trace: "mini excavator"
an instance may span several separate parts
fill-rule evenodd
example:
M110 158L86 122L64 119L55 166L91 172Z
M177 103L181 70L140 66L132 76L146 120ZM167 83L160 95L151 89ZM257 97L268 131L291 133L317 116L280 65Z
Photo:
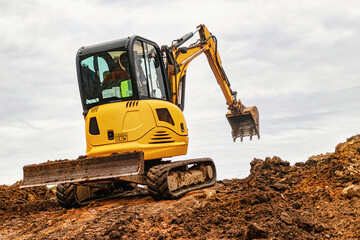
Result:
M216 179L216 169L212 159L204 158L175 161L164 160L162 159L186 154L188 146L188 132L183 113L185 100L186 71L191 61L204 52L228 105L226 116L231 127L233 141L249 136L251 141L253 136L259 137L259 115L256 106L246 107L236 98L237 93L231 89L229 81L224 71L218 51L217 38L203 25L199 25L195 32L191 32L167 45L160 47L155 43L139 36L134 36L100 44L79 48L76 57L77 75L85 122L86 144L86 155L73 160L58 160L24 166L22 188L43 185L57 185L57 198L60 205L67 208L85 205L92 201L129 194L141 186L155 199L177 199L190 191L215 185ZM187 47L180 46L194 36L198 31L199 39Z

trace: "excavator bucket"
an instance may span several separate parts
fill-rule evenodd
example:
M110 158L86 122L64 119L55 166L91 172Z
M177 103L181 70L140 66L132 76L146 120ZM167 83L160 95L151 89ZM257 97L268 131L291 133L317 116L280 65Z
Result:
M243 141L243 137L249 136L251 141L252 140L252 136L257 135L259 139L260 138L259 131L259 115L258 110L256 106L251 106L253 107L247 107L241 112L236 112L234 113L230 111L226 114L226 116L232 128L232 135L234 143L236 139L236 138L240 137L241 141Z
M129 152L131 153L114 154L109 156L97 157L86 157L73 160L63 160L49 161L44 163L28 165L23 167L23 180L21 188L45 185L53 185L68 182L78 182L99 181L107 179L111 179L124 176L143 174L144 172L144 156L143 152Z

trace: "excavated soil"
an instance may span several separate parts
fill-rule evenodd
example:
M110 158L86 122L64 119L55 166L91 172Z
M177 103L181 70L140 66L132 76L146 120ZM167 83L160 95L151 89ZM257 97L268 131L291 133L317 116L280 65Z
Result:
M360 239L360 200L360 135L356 135L336 146L335 152L313 156L303 163L297 163L293 166L276 156L251 161L251 171L249 176L243 179L222 180L214 187L190 193L178 200L164 201L154 201L150 196L141 196L96 202L81 208L66 210L59 207L53 192L44 188L19 189L19 182L11 186L0 186L0 239Z

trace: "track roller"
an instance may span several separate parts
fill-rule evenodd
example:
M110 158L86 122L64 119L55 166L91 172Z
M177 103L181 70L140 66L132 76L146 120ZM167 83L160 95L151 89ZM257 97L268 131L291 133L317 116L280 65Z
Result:
M188 192L199 189L212 186L216 183L216 169L213 160L209 158L202 158L200 159L193 159L164 164L152 167L148 172L147 177L147 183L149 192L152 197L157 200L164 199L176 199L182 197Z

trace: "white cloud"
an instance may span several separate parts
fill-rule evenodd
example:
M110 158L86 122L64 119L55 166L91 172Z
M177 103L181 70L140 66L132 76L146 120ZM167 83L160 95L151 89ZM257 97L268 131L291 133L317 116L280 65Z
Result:
M81 105L78 93L75 66L75 54L80 47L137 34L151 39L160 45L169 44L173 40L195 29L198 24L204 23L218 39L220 55L233 89L247 106L258 105L260 117L261 140L232 143L230 128L224 115L227 111L225 101L204 56L199 57L188 68L185 117L190 131L189 157L213 157L217 164L220 178L245 177L249 169L249 162L255 157L278 155L289 161L303 161L310 155L333 150L336 144L359 132L358 123L360 119L359 83L360 39L360 1L309 1L293 2L285 0L275 1L160 1L111 1L87 0L54 2L42 0L38 1L0 1L0 146L0 183L10 184L21 178L22 165L54 159L75 157L85 153L85 143Z

